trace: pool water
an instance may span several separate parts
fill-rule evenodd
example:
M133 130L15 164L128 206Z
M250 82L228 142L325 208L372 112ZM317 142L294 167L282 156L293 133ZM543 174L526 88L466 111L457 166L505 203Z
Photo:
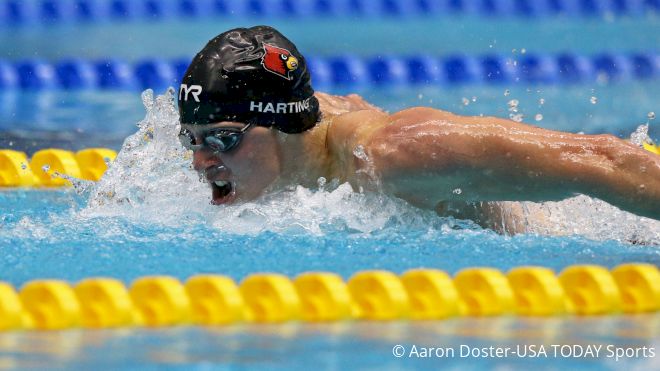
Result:
M651 357L648 348L659 348L660 315L641 315L630 317L554 319L471 318L432 322L348 323L314 324L254 325L197 328L143 329L49 332L19 332L0 335L0 367L28 369L165 369L188 370L241 369L306 370L312 365L319 370L365 369L370 370L435 369L459 370L520 369L557 370L561 368L595 370L609 369L644 370L658 369L657 358ZM465 357L468 351L494 346L503 348L527 350L526 356L505 358L487 357ZM422 347L439 347L453 350L453 357L448 350L440 357L417 357L411 354L413 344L418 350ZM637 357L616 357L616 350L639 349ZM392 350L397 344L405 348L404 356L396 358ZM588 347L601 347L598 355L585 356ZM530 349L539 350L542 345L546 352L533 357ZM559 348L564 344L578 345L574 351ZM643 357L644 346L648 350Z
M74 189L0 190L0 278L18 287L35 278L56 278L73 282L92 276L115 277L127 283L143 275L168 274L183 280L198 273L220 273L238 280L253 272L278 272L292 277L306 271L333 271L346 278L363 269L385 269L398 273L417 267L438 268L453 274L464 267L487 266L505 270L522 265L542 265L558 271L571 264L598 264L610 268L625 262L644 262L660 265L660 222L640 218L583 196L559 203L525 205L546 214L551 225L530 226L531 233L510 236L483 229L470 222L441 217L381 195L358 193L330 179L315 189L295 188L241 206L211 207L209 191L190 168L190 157L177 142L177 118L171 95L154 98L148 91L141 100L137 92L59 91L36 92L8 91L0 92L0 148L12 148L31 152L52 146L74 150L100 145L122 151L100 184L77 183ZM635 358L616 361L610 358L400 359L391 355L394 344L455 347L503 344L610 344L632 347L653 346L659 351L660 315L580 318L524 319L503 318L450 320L445 322L301 324L259 326L243 325L212 328L139 329L98 331L22 332L0 334L0 368L154 368L158 366L186 369L267 368L306 369L313 363L328 369L388 369L442 367L459 369L504 368L657 368L657 358ZM591 53L606 50L646 50L660 44L660 27L656 19L614 19L602 21L548 20L543 28L534 21L464 19L383 21L277 21L284 32L300 40L300 48L319 55L346 52L374 55L385 49L393 53L512 52L513 48L549 52L569 50ZM639 125L649 123L651 138L660 138L660 128L648 113L660 111L660 86L656 81L556 86L518 84L487 86L420 86L391 88L333 88L332 93L355 91L389 112L420 104L464 114L510 117L510 101L515 99L526 123L571 132L612 133L626 139ZM175 57L192 55L208 38L235 24L226 20L220 23L208 22L98 26L78 31L70 26L52 26L50 42L41 28L22 29L0 33L0 51L9 59L30 56L35 45L41 58L56 58L73 55L91 58L113 56L134 59L146 56ZM414 36L415 44L399 36L407 32Z

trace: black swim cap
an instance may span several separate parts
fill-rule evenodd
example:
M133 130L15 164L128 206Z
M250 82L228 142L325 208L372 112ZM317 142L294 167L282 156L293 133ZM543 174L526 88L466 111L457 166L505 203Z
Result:
M320 118L319 104L314 94L305 60L293 43L276 30L266 25L249 28L236 28L223 33L213 39L195 56L183 77L178 96L180 123L201 125L224 121L232 121L248 123L268 127L272 126L285 133L299 133L314 127Z

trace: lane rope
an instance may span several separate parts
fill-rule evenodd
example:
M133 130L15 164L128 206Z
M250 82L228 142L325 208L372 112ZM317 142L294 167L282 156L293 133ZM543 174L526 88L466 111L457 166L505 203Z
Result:
M572 53L540 54L529 53L505 56L496 54L435 56L431 55L395 55L367 57L349 55L307 58L314 85L320 88L343 87L410 85L517 84L560 84L603 83L636 80L648 80L660 77L660 54L652 52L633 52L629 53L602 53L590 56ZM128 90L161 89L171 86L177 87L189 64L190 58L163 59L149 58L129 63L119 59L90 60L78 59L66 59L54 62L36 59L14 61L0 60L0 89L5 91L58 89L69 90L91 89L110 90Z
M192 276L184 283L170 276L150 276L138 278L127 289L121 281L111 278L89 278L72 285L62 280L34 280L27 283L18 292L9 284L0 282L0 331L28 329L106 328L140 326L157 327L183 325L222 325L238 323L280 323L292 321L323 322L354 320L381 321L406 320L441 320L454 317L525 316L607 315L657 312L660 308L660 271L653 264L631 263L620 265L611 270L595 265L575 265L567 267L558 275L548 268L528 266L518 267L504 273L496 269L478 267L463 269L452 278L444 271L432 269L412 269L400 275L385 270L372 270L357 272L346 282L337 274L326 272L308 272L291 279L284 275L273 273L260 273L249 275L238 284L227 276L210 274Z
M518 17L523 18L576 17L596 18L620 16L633 17L644 17L657 15L660 11L660 0L450 0L243 0L66 0L5 0L0 3L0 24L15 26L48 25L58 23L89 23L147 21L151 22L172 19L197 20L207 18L253 18L284 19L349 17L354 18L398 18L419 16L452 17L463 15L489 17Z

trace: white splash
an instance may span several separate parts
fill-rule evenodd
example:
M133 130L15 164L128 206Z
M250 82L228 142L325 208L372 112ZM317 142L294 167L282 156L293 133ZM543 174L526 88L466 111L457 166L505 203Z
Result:
M180 128L178 121L178 114L174 105L173 89L154 99L152 90L147 90L141 95L147 112L145 118L137 124L138 131L126 139L115 160L90 194L87 207L81 212L86 216L122 215L130 219L155 221L170 224L175 223L191 212L195 213L210 204L210 193L207 186L201 183L191 166L191 153L185 150L178 141L178 132ZM190 205L201 205L194 208Z
M523 223L515 226L519 232L547 235L579 235L596 240L615 240L623 242L642 244L660 244L660 221L637 216L631 213L619 209L603 201L582 195L561 201L540 203L528 202L500 202L507 215L512 216Z
M641 147L645 143L652 143L652 141L648 134L649 126L648 124L642 124L637 127L635 131L631 134L630 139L631 143Z

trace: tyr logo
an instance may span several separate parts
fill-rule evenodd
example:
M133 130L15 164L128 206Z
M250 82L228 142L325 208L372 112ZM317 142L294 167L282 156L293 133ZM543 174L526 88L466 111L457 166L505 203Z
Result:
M265 69L275 74L288 80L293 79L289 72L295 71L298 67L298 61L296 57L292 55L288 50L264 43L263 45L265 53L262 59L262 64Z
M189 96L187 95L192 94L193 99L197 102L200 102L199 97L199 93L200 95L202 91L202 87L199 85L191 85L189 86L185 84L181 84L180 86L179 95L179 100L182 100L187 101ZM183 94L183 100L182 97L182 92Z

